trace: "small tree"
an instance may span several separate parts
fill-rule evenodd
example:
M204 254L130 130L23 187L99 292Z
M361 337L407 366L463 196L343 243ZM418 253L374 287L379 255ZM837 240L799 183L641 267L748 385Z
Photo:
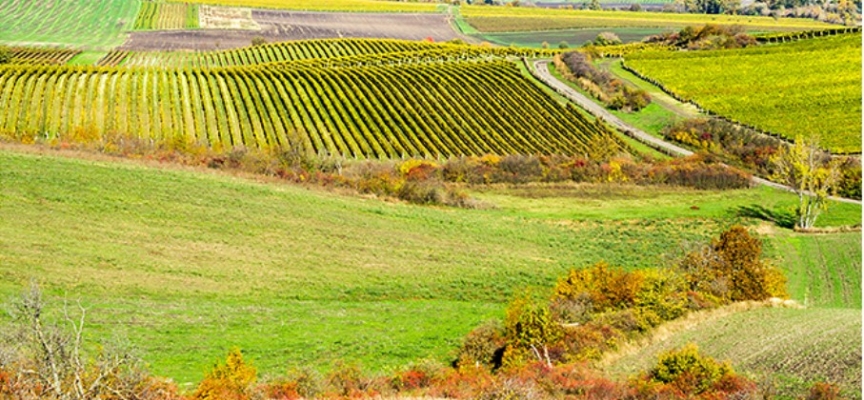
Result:
M260 36L256 36L252 38L251 43L254 46L261 46L267 43L267 41L264 37Z
M804 229L813 228L820 213L827 211L829 205L828 200L830 196L835 194L841 177L840 165L838 160L830 160L828 156L816 146L814 142L798 136L793 145L780 148L770 161L774 169L773 176L776 181L792 188L799 198L799 203L796 212L798 227Z
M256 379L256 368L248 363L244 361L242 353L237 347L230 350L225 363L220 363L215 366L200 383L196 391L191 398L196 399L232 399L241 400L250 398L249 394L249 390Z
M565 49L569 48L569 43L566 41L561 40L563 41L559 42L558 48L561 49Z
M506 312L505 327L506 336L510 346L530 349L538 361L544 362L551 367L551 361L548 350L548 345L558 340L562 336L561 327L553 320L551 312L547 303L534 300L527 290L523 295L516 298L508 307Z

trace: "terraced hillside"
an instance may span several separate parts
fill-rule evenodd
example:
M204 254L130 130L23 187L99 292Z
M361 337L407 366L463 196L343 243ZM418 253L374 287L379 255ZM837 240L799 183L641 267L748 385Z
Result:
M0 0L0 43L21 45L58 46L84 46L106 50L123 43L125 37L124 32L132 28L136 15L141 4L140 0L68 0L64 1L50 0Z
M698 345L701 351L720 360L729 360L737 370L752 377L758 382L773 382L780 398L788 399L799 398L814 382L823 381L839 384L843 390L842 398L861 399L862 318L861 309L804 309L760 308L693 323L685 329L662 340L619 358L609 366L608 370L619 376L628 376L650 367L660 353L692 342Z
M861 93L861 33L856 33L734 50L687 52L645 52L626 56L626 65L643 75L655 80L682 98L692 100L712 112L755 127L793 140L797 135L818 139L822 146L834 152L854 153L861 151L862 100Z

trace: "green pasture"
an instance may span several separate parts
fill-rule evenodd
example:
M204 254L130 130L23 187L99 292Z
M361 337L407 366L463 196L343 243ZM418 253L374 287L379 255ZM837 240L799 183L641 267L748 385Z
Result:
M125 39L124 32L131 29L141 3L140 0L30 0L26 1L10 0L0 0L0 43L5 44L40 46L84 47L95 49L108 50L123 43Z
M492 190L474 193L491 208L474 210L414 206L287 185L255 182L221 174L151 168L125 162L88 161L1 151L0 166L0 294L11 299L33 279L40 283L53 301L80 299L88 309L93 338L127 337L156 374L172 377L182 384L194 382L232 346L240 346L267 375L280 374L291 366L306 365L326 369L337 359L360 363L370 371L388 371L425 357L447 362L464 334L483 320L499 317L514 292L527 286L548 288L568 270L602 260L631 269L665 265L691 243L705 242L736 221L754 226L760 222L740 208L761 206L780 213L794 196L765 189L720 192L605 185L550 190L544 199L533 198L545 190L530 190L530 194ZM860 222L860 207L842 205L824 217L824 225ZM848 261L860 256L860 236L845 236L835 249ZM806 268L831 269L827 259L808 257L814 246L800 246L800 259L815 259Z

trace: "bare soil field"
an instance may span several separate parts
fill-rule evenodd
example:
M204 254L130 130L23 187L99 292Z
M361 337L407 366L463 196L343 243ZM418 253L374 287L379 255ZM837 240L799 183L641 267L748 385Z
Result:
M252 19L260 26L260 30L244 29L205 29L185 31L162 31L134 32L120 49L133 51L154 50L217 50L249 46L253 37L260 36L270 42L294 40L336 38L386 38L416 40L431 38L436 41L445 41L459 38L458 34L451 28L446 15L424 14L385 14L329 13L259 10L252 10ZM206 25L202 17L202 28Z

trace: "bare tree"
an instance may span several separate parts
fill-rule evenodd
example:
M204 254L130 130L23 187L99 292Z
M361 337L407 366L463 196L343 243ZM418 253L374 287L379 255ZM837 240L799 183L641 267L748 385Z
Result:
M156 395L152 385L156 382L139 367L138 359L122 346L104 345L96 354L84 354L84 335L86 316L86 310L79 302L72 307L65 303L56 321L46 317L46 303L38 286L34 283L12 306L13 324L0 341L0 369L15 372L7 391L14 391L15 398L68 399L80 400L99 398L138 399L158 397L169 398L163 392Z

